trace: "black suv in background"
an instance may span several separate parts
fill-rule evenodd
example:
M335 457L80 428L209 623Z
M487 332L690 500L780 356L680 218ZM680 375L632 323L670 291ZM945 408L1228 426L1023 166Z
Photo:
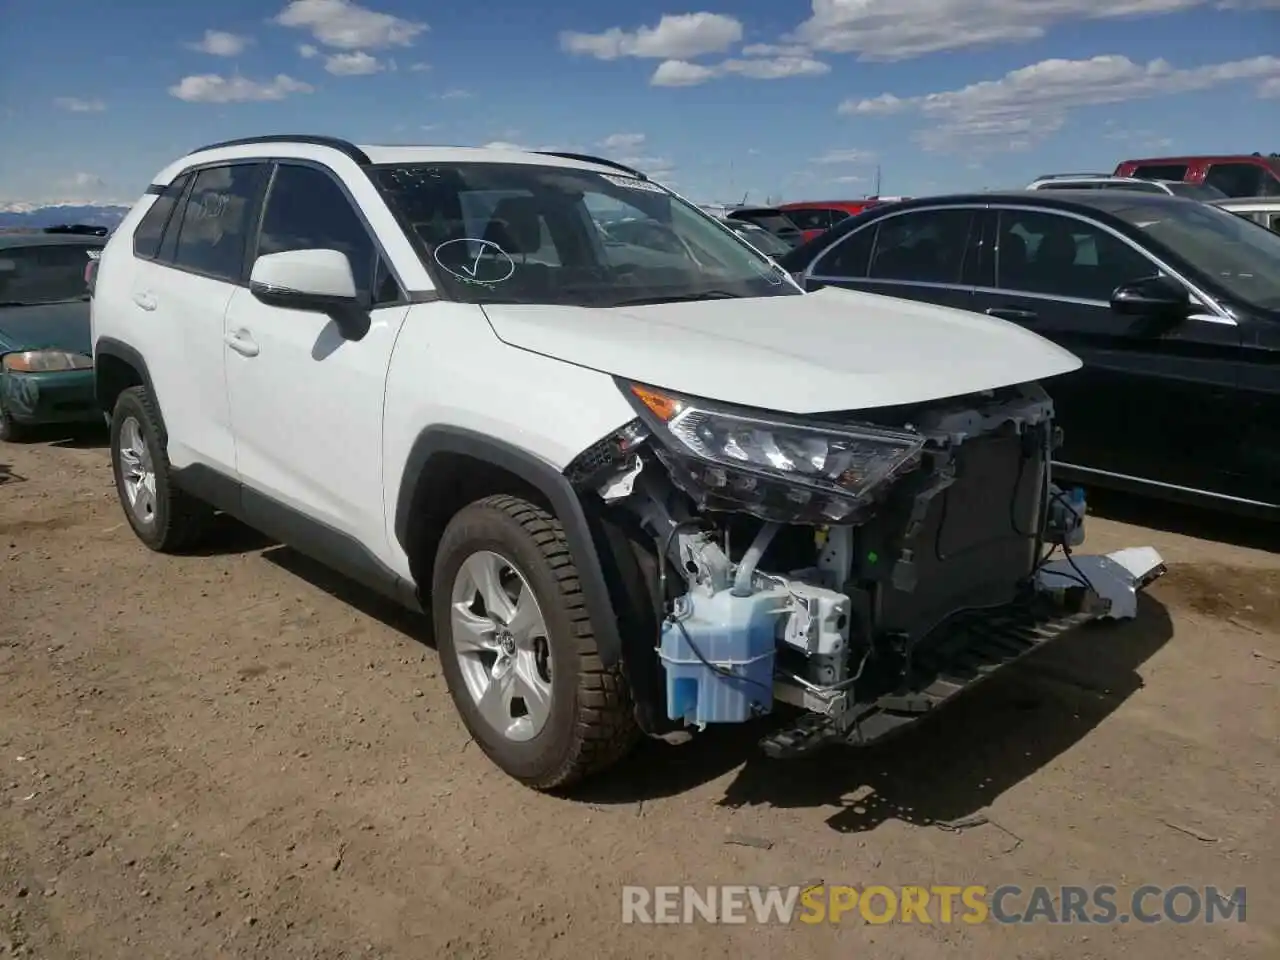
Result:
M1235 511L1280 516L1280 236L1211 205L1169 196L1121 191L1015 192L929 197L876 207L844 222L780 259L809 289L834 285L965 309L1020 325L1063 346L1084 360L1084 368L1048 383L1066 437L1055 458L1055 475L1104 487L1127 488L1171 499L1206 501Z

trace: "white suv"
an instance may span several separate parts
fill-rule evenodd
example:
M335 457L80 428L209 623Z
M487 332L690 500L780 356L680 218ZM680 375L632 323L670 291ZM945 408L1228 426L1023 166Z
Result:
M1153 553L1046 561L1047 547L1078 543L1083 502L1048 483L1052 405L1033 380L1076 370L1077 358L1012 324L955 310L839 290L805 293L775 264L691 204L627 167L588 157L456 148L364 147L321 137L271 137L210 145L163 169L104 249L91 306L98 396L110 416L114 477L129 524L146 546L163 553L192 547L220 510L431 616L447 685L469 731L500 768L538 790L564 786L620 757L641 735L788 710L794 716L765 743L778 756L836 739L868 739L940 703L972 680L1083 617L1134 615L1136 589L1162 569ZM599 225L624 221L647 225L621 241ZM973 642L963 641L977 606L990 608ZM1048 613L1031 603L1049 596L1068 602ZM968 667L940 674L958 649Z
M1120 190L1161 194L1208 202L1224 198L1226 194L1207 184L1168 180L1158 180L1098 174L1061 174L1042 177L1029 184L1025 189L1032 190Z

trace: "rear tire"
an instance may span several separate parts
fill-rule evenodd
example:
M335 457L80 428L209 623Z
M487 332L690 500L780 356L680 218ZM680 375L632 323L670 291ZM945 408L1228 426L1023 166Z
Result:
M466 506L450 521L439 543L432 582L433 620L442 669L453 700L469 732L486 755L509 776L534 789L544 791L568 787L622 759L639 738L629 687L620 668L603 665L580 586L580 579L559 520L540 507L511 495L496 495ZM499 689L507 678L510 684L505 692Z
M144 386L128 388L120 394L111 417L110 441L113 470L118 495L127 519L138 538L152 550L162 553L176 553L195 547L207 531L214 514L213 508L181 490L173 483L162 426L153 402Z

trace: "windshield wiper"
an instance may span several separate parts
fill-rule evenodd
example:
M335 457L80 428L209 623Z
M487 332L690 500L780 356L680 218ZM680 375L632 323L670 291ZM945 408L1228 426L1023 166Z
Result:
M741 298L741 295L725 291L714 290L674 295L640 297L609 302L610 307L652 305L682 302L686 302Z

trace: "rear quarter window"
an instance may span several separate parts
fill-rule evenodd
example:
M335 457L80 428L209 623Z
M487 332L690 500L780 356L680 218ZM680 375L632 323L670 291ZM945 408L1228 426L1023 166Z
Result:
M133 236L133 248L135 256L145 259L154 259L158 254L165 230L179 199L183 194L190 179L190 174L178 177L160 193L139 222Z

